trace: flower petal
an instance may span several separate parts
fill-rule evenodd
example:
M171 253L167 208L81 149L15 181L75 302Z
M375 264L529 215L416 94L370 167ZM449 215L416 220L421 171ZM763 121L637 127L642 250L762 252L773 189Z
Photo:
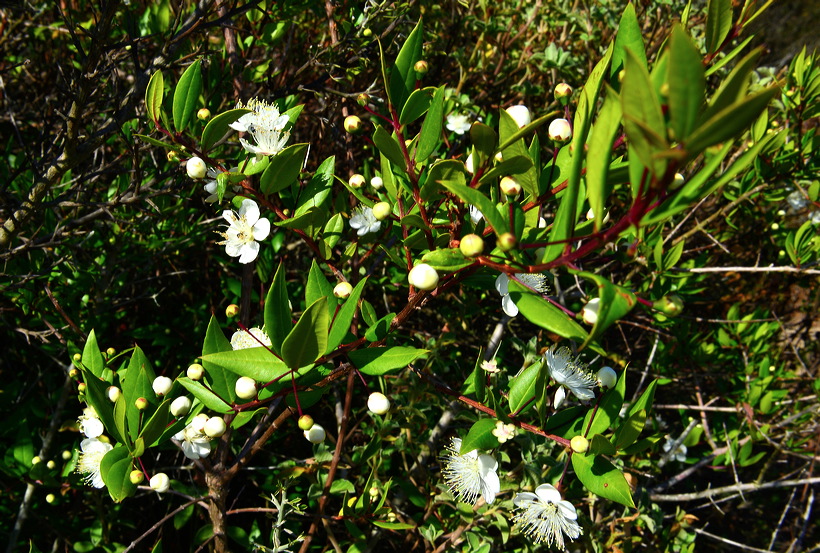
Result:
M264 240L269 235L270 231L271 225L269 220L265 218L260 218L253 226L253 238L258 241Z
M562 501L562 497L559 491L555 487L550 484L541 484L536 488L535 493L541 501L549 503L557 503Z
M566 397L566 391L564 387L560 386L556 392L554 402L554 408L557 409L562 405Z
M243 244L239 249L240 255L239 262L243 264L249 263L255 260L258 254L260 247L257 242L249 242L251 243Z
M502 298L502 308L506 315L510 317L514 317L518 315L519 311L517 306L509 295L504 295Z
M508 295L508 286L509 280L508 276L504 273L500 273L495 282L495 287L499 294L504 296Z

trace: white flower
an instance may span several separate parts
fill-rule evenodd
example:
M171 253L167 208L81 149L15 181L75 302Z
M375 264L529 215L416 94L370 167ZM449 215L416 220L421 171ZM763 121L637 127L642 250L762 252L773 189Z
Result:
M204 200L209 203L214 203L218 201L217 189L218 189L217 177L220 172L216 167L210 167L207 171L207 176L210 180L205 183L204 190L209 196ZM235 194L241 190L241 186L236 185L232 187L233 191L226 189L222 199L231 199ZM235 173L240 171L238 167L234 167L229 170Z
M189 459L196 460L207 457L211 451L211 446L209 437L203 433L203 429L204 425L199 417L195 417L187 427L173 436L180 442L180 446L185 456Z
M87 438L81 442L80 446L81 450L77 465L77 472L84 474L83 480L88 484L96 488L101 488L105 486L100 471L100 465L103 458L107 452L113 449L113 446L96 438Z
M251 327L248 331L242 330L236 331L232 336L230 340L231 345L234 350L245 349L264 346L271 347L272 344L270 339L264 331L257 327Z
M814 211L809 214L808 219L812 224L816 225L820 225L820 211Z
M474 205L469 205L469 214L472 222L474 226L478 224L484 217L480 210Z
M492 374L500 372L497 361L494 359L490 360L486 360L482 361L480 367L485 371Z
M238 131L251 133L256 145L250 143L243 138L239 139L246 151L261 156L278 154L285 146L289 138L289 132L284 131L285 126L289 123L289 116L280 113L277 107L264 101L253 98L244 107L241 102L237 103L237 108L251 109L251 113L245 114L229 126Z
M515 436L516 427L512 424L505 424L501 421L496 421L496 427L492 430L492 434L499 440L497 441L502 444L511 439Z
M372 208L362 205L361 205L355 209L350 219L350 224L351 228L356 229L359 237L369 233L375 233L380 229L381 223L375 216Z
M522 128L527 125L531 122L531 116L529 111L527 107L523 105L515 105L517 106L512 106L506 109L507 113L514 119L519 128Z
M560 550L565 550L565 542L564 533L571 540L578 538L583 532L577 521L577 513L575 508L569 501L563 500L559 491L553 486L549 484L542 484L536 488L535 493L525 492L519 493L512 499L517 511L514 517L515 524L520 526L525 534L529 536L537 543L545 542L549 548L554 544Z
M673 452L672 449L675 444L676 440L672 439L671 437L667 436L664 444L663 449L669 459L673 459L679 462L685 462L687 453L687 447L681 442Z
M96 413L92 407L84 409L84 414L79 419L80 431L88 438L96 438L103 434L104 430L104 426L100 419L97 417Z
M805 195L799 190L795 190L787 196L786 200L792 210L797 211L801 210L807 205L808 201Z
M225 240L217 243L225 246L227 254L232 257L239 257L239 262L244 264L249 263L256 259L260 247L257 242L265 239L270 231L270 222L265 218L261 218L257 203L250 199L244 199L238 213L231 210L223 211L222 216L229 224L226 232L218 232Z
M149 481L149 485L151 488L159 493L163 493L169 490L170 486L170 480L168 476L164 473L156 473Z
M463 455L459 454L462 440L454 437L447 449L448 453L441 458L444 465L442 472L449 489L456 499L474 505L482 495L487 504L493 503L496 495L500 490L500 481L496 472L498 468L498 463L492 456L484 454L479 455L476 449Z
M495 288L502 297L502 310L510 317L515 317L519 312L518 308L510 297L508 288L509 282L508 274L500 273L495 282ZM529 274L521 273L514 275L516 279L526 286L541 294L546 294L549 289L546 276L538 274Z
M566 398L566 387L581 401L587 401L594 398L593 388L597 383L597 377L589 373L586 366L577 359L573 360L569 348L563 347L556 351L557 346L553 345L544 356L550 376L559 386L555 396L554 407L559 408Z
M470 130L471 126L468 114L462 114L450 113L446 119L446 128L451 131L459 135L462 135Z

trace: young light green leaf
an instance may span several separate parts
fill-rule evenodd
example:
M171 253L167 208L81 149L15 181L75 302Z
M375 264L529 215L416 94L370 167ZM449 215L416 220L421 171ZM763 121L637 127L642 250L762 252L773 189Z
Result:
M311 263L307 281L305 287L305 301L306 305L310 305L319 299L323 297L327 298L328 317L331 318L335 312L338 300L333 294L333 286L325 277L314 258Z
M534 294L531 290L514 280L510 279L508 287L510 296L524 317L538 326L565 338L584 342L588 335L586 331L565 313L539 295Z
M607 95L591 133L587 158L587 166L586 177L588 198L595 217L595 228L600 230L602 223L607 201L612 189L612 184L608 181L608 176L613 144L621 122L621 103L614 90L608 89Z
M319 208L324 204L330 195L333 182L333 175L335 168L335 156L330 156L322 162L313 175L305 189L301 192L294 216L297 217L305 213L311 208Z
M403 368L417 359L426 355L428 350L402 346L392 347L372 347L351 351L348 355L352 363L364 374L372 376L380 376Z
M615 436L615 447L620 450L630 447L635 441L642 431L645 425L646 417L646 411L641 409L633 414L617 429Z
M105 367L104 361L96 338L95 331L92 329L87 338L83 351L81 360L84 367L96 377L101 378Z
M589 409L585 417L583 427L588 435L601 434L607 431L613 425L613 421L619 420L619 414L624 402L625 392L626 371L623 370L614 388L605 392L603 397L597 407Z
M615 41L611 67L609 73L611 82L617 91L619 87L619 81L618 77L620 73L625 67L627 51L631 51L637 60L641 61L643 66L647 67L647 60L643 43L641 27L637 19L634 4L630 3L627 4L621 17Z
M158 125L160 118L159 114L162 109L162 103L164 95L164 78L162 72L158 70L152 74L146 89L145 98L146 110L150 119Z
M202 349L202 355L205 355L222 351L230 351L232 348L230 342L225 336L219 325L218 321L214 315L212 315L206 330L206 335Z
M199 99L202 89L202 77L200 67L200 60L197 60L188 67L180 78L174 93L172 111L174 128L178 132L183 132L190 121L199 103Z
M281 354L283 360L288 367L295 370L313 363L317 359L326 351L328 339L328 325L327 296L318 299L305 310L299 320L282 343Z

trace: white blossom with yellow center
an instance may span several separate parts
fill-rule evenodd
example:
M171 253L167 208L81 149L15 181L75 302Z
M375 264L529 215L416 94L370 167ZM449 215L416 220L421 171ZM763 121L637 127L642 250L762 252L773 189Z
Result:
M240 101L237 105L237 109L248 109L252 111L243 115L235 122L229 126L237 131L250 133L256 144L251 143L242 137L240 141L245 150L258 156L266 156L275 155L283 150L289 138L289 132L284 131L285 126L289 123L289 116L280 113L277 107L262 100L253 98L244 106Z
M96 488L103 488L105 484L102 478L100 468L101 462L106 453L113 449L113 446L96 438L87 438L81 442L80 446L81 450L77 465L77 472L84 474L83 480L88 484Z
M498 463L492 456L484 454L479 455L476 449L462 455L459 452L462 442L460 438L454 438L447 449L448 453L441 458L444 464L442 472L449 489L457 500L474 505L482 495L487 504L493 503L496 495L500 490L500 481L496 472L498 468Z
M546 543L548 547L554 545L561 550L565 549L565 535L572 540L578 538L583 532L577 521L577 513L575 508L569 501L563 500L559 491L553 486L549 484L542 484L536 488L535 493L525 492L519 493L512 499L517 512L514 517L515 524L521 527L523 532L529 536L537 543Z
M260 211L256 203L250 199L244 199L238 213L230 210L223 211L222 216L228 223L227 231L218 233L226 240L217 243L225 245L227 254L232 257L239 257L239 262L245 264L254 261L258 254L260 246L257 241L265 240L270 231L270 222L265 218L260 218Z

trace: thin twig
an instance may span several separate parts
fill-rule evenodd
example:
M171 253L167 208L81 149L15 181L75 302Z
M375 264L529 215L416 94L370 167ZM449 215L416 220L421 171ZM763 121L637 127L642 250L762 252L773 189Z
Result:
M806 479L790 480L785 480L762 483L735 484L733 485L715 488L711 488L698 492L675 494L649 494L650 501L659 502L678 502L689 501L713 497L719 495L744 492L751 492L796 486L811 485L820 483L820 477L815 477Z

